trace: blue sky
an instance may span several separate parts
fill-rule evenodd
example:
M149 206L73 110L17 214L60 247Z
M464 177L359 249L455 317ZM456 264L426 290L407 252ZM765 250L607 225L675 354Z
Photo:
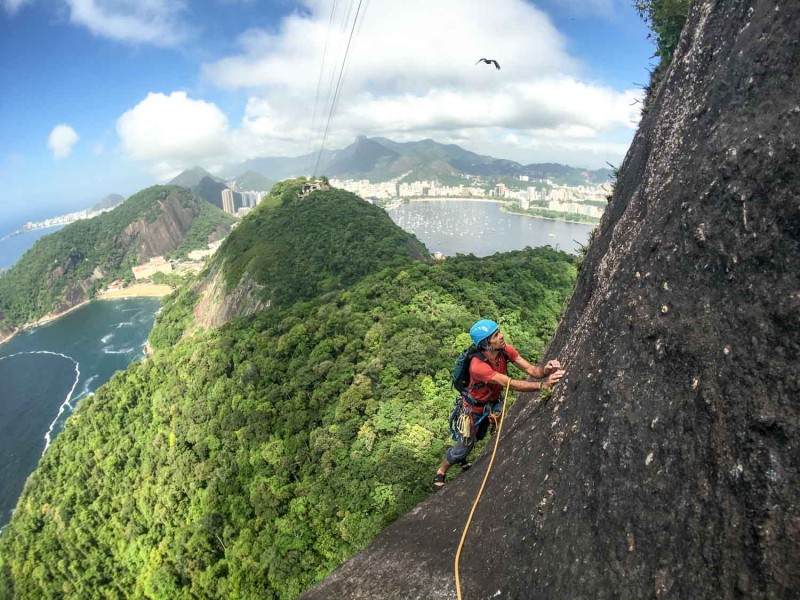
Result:
M198 164L220 175L236 176L237 163L259 156L297 156L317 149L322 141L342 63L346 66L325 142L326 148L343 148L359 134L409 141L430 138L477 152L524 162L559 162L594 168L621 161L635 130L638 113L636 102L652 62L653 46L630 0L492 0L405 0L401 3L373 0L325 0L0 0L0 185L4 191L0 234L13 222L81 209L109 193L128 195L154 183L166 181L184 169ZM498 60L501 70L474 61L484 56Z

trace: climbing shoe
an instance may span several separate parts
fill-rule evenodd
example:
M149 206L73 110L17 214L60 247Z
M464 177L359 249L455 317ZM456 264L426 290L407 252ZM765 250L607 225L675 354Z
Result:
M464 460L456 464L461 468L462 472L466 471L470 469L472 465L468 463L466 459L464 459Z
M444 487L445 483L445 475L440 473L437 473L434 479L434 487L437 489Z

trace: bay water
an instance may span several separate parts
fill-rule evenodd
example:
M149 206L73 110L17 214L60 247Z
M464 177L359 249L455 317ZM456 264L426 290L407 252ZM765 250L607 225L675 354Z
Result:
M83 399L92 394L117 371L125 369L131 362L144 357L144 345L162 301L157 298L134 298L136 299L94 301L44 325L21 332L0 347L0 529L7 524L25 481L48 446Z
M427 200L407 202L386 211L396 224L408 232L413 233L433 252L439 252L449 257L458 253L482 256L530 247L548 246L577 255L582 247L588 243L589 235L596 225L542 219L506 213L501 210L502 203L464 200Z
M64 227L62 225L52 227L39 229L23 232L13 236L0 240L0 269L5 269L9 268L21 258L24 253L40 238L53 233Z

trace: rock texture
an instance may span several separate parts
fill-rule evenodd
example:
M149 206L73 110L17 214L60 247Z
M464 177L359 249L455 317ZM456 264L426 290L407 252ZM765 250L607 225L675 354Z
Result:
M196 203L190 203L182 204L180 196L175 193L170 193L161 203L161 209L157 218L151 221L145 216L127 226L122 233L122 241L126 248L135 247L138 254L139 263L143 263L151 258L162 255L178 247L191 227L194 220L200 213L200 209Z
M222 267L216 268L202 281L197 290L200 298L194 309L194 320L196 325L205 328L216 328L236 318L254 314L268 307L270 302L262 300L260 292L263 288L246 272L233 290L226 291Z
M611 203L585 259L574 295L547 353L567 364L567 377L547 404L523 397L508 415L498 456L460 559L463 598L796 598L800 596L800 360L800 36L800 3L795 0L701 0L694 2L672 66L625 159ZM484 455L475 467L382 533L375 542L302 597L307 598L455 598L453 559L464 525L489 460Z

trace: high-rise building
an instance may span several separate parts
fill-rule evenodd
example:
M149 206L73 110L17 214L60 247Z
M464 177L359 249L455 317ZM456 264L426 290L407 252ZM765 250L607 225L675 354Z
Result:
M236 210L234 199L234 192L230 189L225 189L221 191L222 198L223 210L227 213L231 214L235 214Z

